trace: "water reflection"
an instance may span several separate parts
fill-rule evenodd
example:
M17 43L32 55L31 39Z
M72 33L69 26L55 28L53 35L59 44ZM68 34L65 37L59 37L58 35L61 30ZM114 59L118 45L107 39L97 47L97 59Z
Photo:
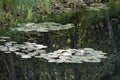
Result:
M96 75L100 73L99 70L99 64L103 64L101 63L89 63L75 64L71 64L63 63L59 64L55 63L49 63L46 61L42 59L37 59L33 58L27 59L22 59L15 56L17 55L11 54L4 55L6 54L3 55L2 53L2 58L5 64L3 64L4 66L4 70L3 74L6 75L3 77L6 77L6 80L92 80L94 77L94 80L97 80L98 79L100 75Z

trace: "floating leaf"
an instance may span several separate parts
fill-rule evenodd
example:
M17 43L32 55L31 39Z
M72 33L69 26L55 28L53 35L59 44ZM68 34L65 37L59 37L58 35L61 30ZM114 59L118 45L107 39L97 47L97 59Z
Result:
M1 39L9 40L10 38L11 37L0 36L0 40Z
M45 59L49 62L60 63L76 63L91 62L101 62L101 59L106 58L108 57L104 56L107 54L102 51L99 51L95 50L92 48L75 49L69 49L65 50L61 49L57 50L58 51L51 52L47 54L45 50L42 49L46 48L48 47L40 44L39 44L27 42L21 43L23 44L18 44L17 42L13 41L8 41L10 42L6 42L4 45L0 45L0 51L4 52L5 53L15 53L16 55L20 55L22 59L23 58L27 58L25 59L34 57L37 58L41 58ZM32 23L31 25L33 25Z
M75 26L73 24L69 24L63 25L58 23L52 22L47 22L43 23L36 23L38 24L34 23L26 23L25 25L25 23L17 25L20 26L16 28L12 28L12 30L24 31L27 32L31 31L44 32L52 31L63 30L69 29Z
M8 51L13 52L20 50L20 49L17 48L12 46L9 46Z
M10 42L6 42L4 45L0 45L0 51L4 52L5 53L15 53L16 55L20 55L22 59L23 58L32 58L30 57L35 56L42 53L43 54L47 52L44 50L40 50L43 48L47 48L47 46L42 45L34 43L26 42L25 42L22 44L18 44L17 42L13 41L8 41Z
M19 55L23 55L25 53L19 52L15 52L15 54Z
M49 53L45 55L47 56L40 56L42 57L47 60L48 60L48 62L63 63L75 63L90 62L101 62L102 57L103 58L106 58L105 53L101 52L103 51L98 51L91 48L85 48L81 49L74 49L60 50L62 49Z
M20 56L22 57L20 58L27 58L25 59L30 58L32 57L29 55L24 54Z
M107 4L97 4L93 3L95 4L90 4L92 5L85 8L88 10L92 10L97 11L104 10L108 10L109 8L105 5Z
M7 41L11 38L10 37L0 36L0 43L2 43Z
M0 51L4 51L2 52L7 51L8 51L8 47L4 46L1 45L0 47Z
M0 42L6 42L8 40L2 39L0 39Z
M87 62L101 62L101 60L96 58L86 58L82 61Z

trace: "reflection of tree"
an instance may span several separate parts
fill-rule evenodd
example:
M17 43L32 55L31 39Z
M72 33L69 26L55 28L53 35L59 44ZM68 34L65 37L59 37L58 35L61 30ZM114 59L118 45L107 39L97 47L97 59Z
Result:
M7 71L5 71L9 73L5 75L8 75L9 79L10 80L16 80L16 73L14 63L15 65L14 60L14 58L12 54L6 55L2 53L1 56L2 54L2 60L3 58L4 65ZM7 59L6 60L6 58L7 58Z

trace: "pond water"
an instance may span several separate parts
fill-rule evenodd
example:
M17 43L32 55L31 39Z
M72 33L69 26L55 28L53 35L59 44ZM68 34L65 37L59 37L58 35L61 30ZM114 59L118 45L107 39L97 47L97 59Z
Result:
M74 63L55 63L57 62L50 63L45 59L38 58L26 56L22 56L25 58L22 58L18 55L14 54L14 49L11 49L11 52L8 51L4 52L5 48L1 47L1 50L4 49L2 50L4 51L0 51L0 65L2 65L0 71L0 80L100 80L100 79L104 74L108 73L111 68L108 67L108 71L105 70L107 69L102 67L104 67L104 63L106 63L106 60L104 59L100 59L102 60L98 63L96 62L92 62ZM60 49L65 49L63 50L71 49L75 49L79 50L84 48L85 47L91 47L99 50L100 48L98 45L96 48L95 44L96 45L95 43L89 42L91 40L84 40L82 39L82 35L85 35L79 33L79 28L71 28L73 29L65 30L56 31L46 32L41 32L43 33L37 32L26 32L26 40L25 42L28 42L40 44L46 46L44 50L48 53L53 52ZM7 43L3 40L1 40L0 43L1 45L5 45L4 42ZM26 54L30 53L25 51L28 51L24 49L24 52L26 52ZM22 44L23 42L17 42L18 44ZM8 42L7 46L11 46L10 42L9 44ZM22 50L25 46L21 46ZM30 45L28 45L29 47L30 49L31 51ZM10 41L9 38L8 41ZM16 42L11 42L14 43ZM94 45L95 47L92 46ZM10 51L10 48L9 49Z
M120 0L15 0L0 0L0 80L120 80L120 44L120 4Z

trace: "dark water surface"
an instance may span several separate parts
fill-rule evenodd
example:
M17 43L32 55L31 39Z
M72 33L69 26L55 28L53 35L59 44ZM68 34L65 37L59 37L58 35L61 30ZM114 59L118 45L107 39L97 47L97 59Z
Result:
M106 64L105 66L106 61L103 61L99 63L82 63L78 64L74 63L59 63L61 64L55 63L48 63L46 60L33 58L27 59L22 59L18 56L14 54L5 54L1 52L0 53L0 67L1 65L0 72L0 80L101 80L100 78L105 74L109 73L112 69ZM92 47L99 50L100 49L104 49L104 47L99 45L100 44L96 44L96 42L99 42L92 37L96 35L94 35L88 36L87 39L83 36L87 34L82 33L78 32L80 31L79 28L75 28L77 29L72 29L65 31L61 31L46 33L29 33L27 34L27 38L26 40L31 42L35 42L39 44L42 44L49 47L46 50L49 52L60 49L79 48L88 47ZM108 46L107 50L109 48ZM102 67L107 67L105 68ZM94 31L93 32L94 34Z

